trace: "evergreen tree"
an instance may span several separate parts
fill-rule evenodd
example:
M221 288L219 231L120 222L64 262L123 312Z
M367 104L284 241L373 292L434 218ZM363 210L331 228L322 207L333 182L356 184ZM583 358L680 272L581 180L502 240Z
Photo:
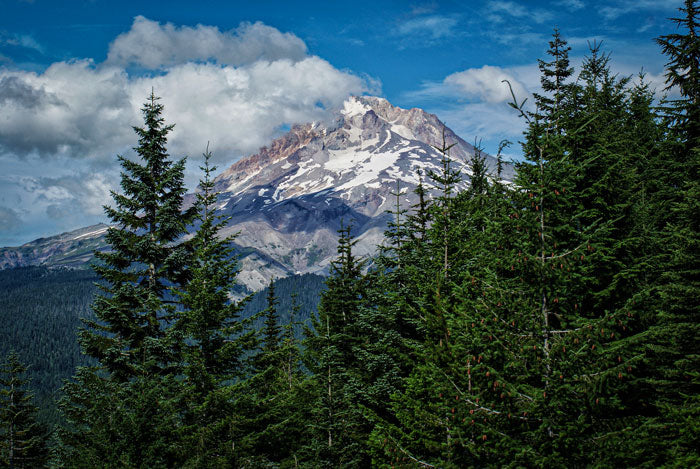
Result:
M306 388L308 381L301 367L299 344L293 331L299 324L295 319L300 313L295 297L292 299L293 305L289 321L282 328L277 313L278 299L275 294L274 284L271 280L268 288L267 307L261 314L265 317L265 327L261 330L262 338L262 346L253 360L254 368L253 373L241 389L247 396L244 407L240 409L246 420L244 424L247 434L241 443L245 457L241 460L246 464L259 467L268 466L297 467L302 453L302 443L310 437L306 427L310 417L310 409L312 402Z
M233 388L248 375L248 368L245 355L254 347L253 331L249 329L250 321L240 320L241 304L230 299L229 294L235 282L238 269L232 246L233 237L219 238L227 220L213 212L217 197L211 175L217 168L210 165L211 153L207 150L204 154L203 178L200 182L196 200L198 229L189 243L192 253L189 265L190 281L176 293L183 308L178 314L174 328L183 344L183 372L186 382L182 399L187 404L182 432L184 442L181 458L190 467L216 467L232 464L235 459L234 447L237 439L243 438L235 422L234 402L236 397Z
M6 357L0 369L0 467L15 468L30 468L45 467L48 458L47 437L47 430L36 421L37 408L32 403L33 396L24 377L26 373L26 368L20 361L16 353L12 351Z
M666 102L664 107L674 124L674 131L681 133L680 137L684 144L684 154L678 163L682 164L684 158L693 158L693 149L700 147L700 39L698 35L700 31L700 21L698 17L700 12L697 0L684 0L684 6L678 9L684 16L670 19L681 31L659 37L655 41L661 46L662 52L670 59L666 66L666 78L667 90L677 87L681 95L681 99Z
M183 211L185 158L174 163L169 160L166 148L168 134L174 127L165 125L162 116L163 107L153 93L142 109L145 127L133 127L139 138L139 145L134 148L143 163L117 156L123 168L121 184L123 194L111 192L117 208L105 207L105 212L115 225L108 230L106 240L112 250L95 254L100 263L94 267L104 282L103 295L97 297L93 308L98 320L87 322L89 328L82 331L80 337L85 353L99 360L101 365L117 379L125 380L135 376L156 373L169 373L174 360L172 343L168 342L167 327L174 319L174 307L169 297L172 284L183 284L187 279L187 256L183 246L173 243L183 234L196 213L195 206Z
M680 9L681 17L672 19L680 31L659 37L657 42L669 60L666 71L667 85L680 91L680 99L662 102L663 123L667 129L660 151L649 162L648 177L649 215L645 220L651 228L654 239L649 243L644 288L635 298L635 304L630 308L640 319L640 326L645 327L644 340L639 342L638 352L645 357L644 366L639 366L642 377L639 386L646 391L647 417L643 424L635 428L637 460L688 467L698 465L700 459L697 452L700 415L700 351L698 347L700 332L700 310L695 300L700 292L700 244L698 240L700 213L700 78L700 46L698 16L700 9L695 0L686 0Z
M279 323L279 317L277 311L277 306L279 303L275 294L274 283L274 279L271 279L268 288L267 301L268 305L264 313L263 346L262 351L265 353L271 354L275 352L280 348L281 332L281 327Z
M395 396L393 408L399 425L384 425L382 433L377 432L375 443L384 450L382 459L398 465L405 463L453 467L467 463L478 464L478 460L455 457L460 446L458 442L464 438L454 421L458 398L454 395L455 389L451 381L452 367L459 376L464 374L462 356L456 355L458 344L454 342L466 325L462 322L465 312L459 311L460 285L465 279L471 284L482 261L488 261L494 256L490 253L491 241L487 236L487 225L498 213L497 194L492 187L483 156L477 146L470 159L471 179L469 189L455 194L450 203L449 215L452 221L450 231L450 257L455 260L450 263L447 281L444 277L444 263L435 273L436 282L429 284L429 293L420 313L426 333L424 341L418 349L415 366L405 381L403 393ZM439 243L445 233L436 224L427 231L427 238ZM429 262L428 256L414 260L418 264ZM435 211L434 217L438 219L445 214ZM480 257L479 252L487 254Z
M406 390L394 404L401 426L386 433L385 455L396 465L406 461L443 467L498 465L506 460L515 465L559 466L572 463L582 465L615 461L605 455L629 420L624 419L631 401L622 398L629 390L630 372L638 361L626 341L633 336L628 286L615 291L608 284L625 285L613 270L629 260L629 197L636 179L619 179L614 171L635 175L631 159L622 150L636 130L628 125L625 80L613 80L607 72L607 57L594 54L586 65L580 88L567 83L568 63L560 67L562 80L553 80L551 90L532 115L513 103L530 122L524 149L526 161L518 165L514 190L500 184L483 184L478 175L470 190L456 196L452 206L460 231L453 238L459 264L452 264L448 284L426 304L426 340L421 361L406 382ZM555 33L551 54L567 50L565 42Z
M454 220L453 199L457 190L457 185L461 180L461 176L459 171L453 168L452 161L449 155L449 151L457 142L448 145L446 142L445 130L443 126L442 137L442 146L433 146L441 155L441 172L429 171L428 174L440 195L436 199L432 207L436 212L433 218L433 224L431 228L441 233L440 242L435 245L440 247L440 256L442 264L442 277L447 280L451 265L450 247L454 245L454 240L450 235L454 232L453 227Z
M311 441L306 450L314 465L322 467L335 467L339 466L362 467L369 463L365 445L371 428L364 418L357 391L361 388L358 359L355 353L359 342L365 339L358 334L358 321L361 308L366 301L366 286L362 274L363 262L357 259L352 251L354 241L350 234L351 228L341 226L338 244L338 256L331 264L331 270L326 289L321 298L318 314L312 321L313 330L305 342L306 350L305 363L314 376L313 388L316 399L312 408L313 424Z
M105 460L120 460L124 464L140 464L156 467L172 465L177 458L177 398L182 382L175 377L180 371L182 339L172 326L177 317L172 292L173 287L186 283L189 276L187 265L189 258L185 245L177 243L196 213L196 206L183 211L185 159L172 163L166 151L167 135L173 127L165 125L162 116L163 107L153 93L142 109L145 126L133 128L140 140L135 150L141 161L118 157L123 169L121 183L123 194L112 193L117 208L106 207L105 211L115 225L108 230L106 240L112 250L95 254L100 262L94 267L102 280L103 294L96 298L93 308L97 320L86 321L87 327L79 333L84 353L98 360L99 366L79 370L75 382L66 385L62 408L68 424L60 432L58 453L62 464L89 466Z
M567 82L573 73L567 53L572 49L568 45L567 41L562 38L559 30L555 27L547 52L552 58L550 63L538 58L538 66L541 74L540 83L545 94L534 94L535 100L538 110L535 115L538 125L543 125L545 129L558 133L562 133L560 118L565 106L569 88L571 84Z

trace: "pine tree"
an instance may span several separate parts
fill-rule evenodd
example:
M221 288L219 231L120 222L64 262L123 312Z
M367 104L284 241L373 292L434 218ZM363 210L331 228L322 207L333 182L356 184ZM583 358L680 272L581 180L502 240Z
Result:
M142 110L145 126L133 128L140 140L135 150L141 161L118 157L123 169L121 183L123 194L112 193L116 207L106 207L105 212L115 225L108 230L106 239L111 251L95 253L98 261L94 268L101 278L102 295L97 297L93 307L97 321L86 321L87 328L80 331L79 339L85 353L98 361L98 366L79 370L75 382L66 385L62 408L68 424L60 431L58 453L62 463L68 465L91 465L104 460L120 461L124 464L142 464L154 467L172 465L177 458L177 408L182 384L177 375L181 369L181 338L172 326L177 318L172 289L187 282L189 273L186 267L190 257L184 244L177 242L196 213L196 206L183 211L185 159L172 163L166 151L167 135L173 127L165 125L162 116L163 107L152 92Z
M185 286L176 292L182 308L178 313L174 329L182 341L184 366L182 371L186 380L183 399L187 404L182 431L183 440L187 442L182 449L182 460L192 467L216 467L236 461L233 448L241 433L233 430L235 416L231 385L239 382L247 377L248 367L245 356L254 346L253 332L248 322L240 319L241 304L230 299L229 294L236 281L238 269L232 245L233 237L219 237L227 219L214 213L217 197L211 175L217 168L210 165L211 155L208 149L204 154L203 178L200 182L196 200L198 228L189 244L192 254L188 267L191 277Z
M342 226L339 231L338 256L332 263L326 291L322 295L317 316L312 319L313 330L307 333L305 363L314 376L313 388L316 399L312 408L313 423L311 441L306 450L314 465L324 467L335 467L342 465L353 467L367 466L369 457L365 447L371 428L364 418L357 390L361 388L359 358L355 354L359 342L365 339L357 333L360 310L366 300L366 286L362 274L363 262L355 257L352 248L355 243L350 234L351 228Z
M139 145L134 148L142 163L118 156L123 169L121 184L123 194L111 192L117 208L105 207L105 212L115 225L108 230L106 240L112 250L95 254L100 263L94 269L104 281L104 295L98 297L93 308L98 320L87 323L89 328L80 332L80 339L86 353L100 361L101 365L117 379L125 380L134 376L155 373L168 373L174 359L171 344L167 343L166 325L174 320L174 308L169 297L172 284L183 284L187 279L186 263L187 257L184 247L173 243L185 233L195 214L195 207L183 211L185 158L173 164L168 158L166 147L168 134L174 127L165 125L161 115L164 108L153 93L142 109L145 127L133 127L139 138Z
M640 323L647 328L637 350L646 357L644 366L639 366L642 376L639 386L647 392L646 412L648 417L634 432L638 460L687 467L698 465L700 459L697 452L700 415L700 351L698 347L700 312L695 300L700 291L700 244L698 238L700 211L700 113L698 104L700 96L700 40L697 35L699 8L695 0L686 0L680 9L681 17L670 19L681 31L659 37L657 42L669 60L666 66L666 84L680 91L680 99L661 102L662 124L668 129L659 151L649 162L648 178L649 216L644 220L651 226L652 236L646 262L647 276L631 310L640 317Z
M0 369L0 467L17 468L31 468L44 467L48 459L47 436L47 430L36 421L37 408L32 403L33 396L24 377L26 373L26 368L20 361L16 353L10 352Z

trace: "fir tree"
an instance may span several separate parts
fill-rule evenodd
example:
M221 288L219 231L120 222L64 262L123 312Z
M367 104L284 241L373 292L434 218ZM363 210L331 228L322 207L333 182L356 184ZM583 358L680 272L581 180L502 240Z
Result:
M655 40L660 46L664 55L668 56L669 61L666 65L666 78L667 90L677 86L681 95L681 99L666 103L665 109L674 122L675 129L683 134L681 138L684 142L685 158L692 158L692 149L700 147L700 36L700 22L698 17L700 12L697 0L684 0L684 6L678 9L684 16L670 19L681 31L659 37Z
M669 60L666 71L667 85L679 89L680 99L662 102L663 123L668 129L659 152L650 161L648 177L651 181L648 188L650 216L645 219L653 231L646 264L648 278L629 310L640 317L640 325L647 328L637 350L645 356L644 366L638 366L643 374L639 384L647 393L647 420L635 429L636 441L647 442L636 445L637 458L658 464L671 463L678 466L693 466L698 464L698 423L700 419L700 387L698 338L700 334L700 310L694 300L700 291L700 244L698 238L700 211L700 113L698 104L700 95L700 40L697 35L699 9L696 0L686 0L680 9L681 17L672 19L680 31L659 37L657 42Z
M196 206L183 211L185 159L174 163L169 160L166 148L167 135L173 127L165 125L162 116L163 107L152 92L142 110L145 126L133 128L140 140L135 150L141 161L118 157L123 169L121 182L122 194L112 193L116 207L106 207L105 212L115 224L107 231L106 239L111 251L95 253L99 261L94 268L102 280L103 294L97 297L93 307L97 320L86 321L87 327L78 334L84 353L98 360L98 366L79 370L75 382L66 385L62 408L68 424L60 432L58 453L62 463L68 465L91 465L104 460L120 460L124 464L144 464L153 467L172 465L177 458L177 396L181 395L181 382L175 378L181 367L181 338L172 326L177 318L172 289L187 282L189 275L187 265L189 258L185 245L177 243L196 213Z
M115 225L108 230L106 240L112 250L95 254L100 262L94 268L104 282L103 295L97 297L93 308L98 320L87 322L89 328L80 332L80 339L85 353L99 360L101 365L117 379L125 380L135 376L154 373L168 373L174 360L172 344L167 342L167 325L174 321L174 307L169 299L172 284L183 284L187 279L186 263L188 258L182 245L173 244L183 234L196 213L194 206L183 212L185 158L174 163L169 160L166 148L168 134L174 127L165 125L162 116L163 107L153 93L142 109L145 127L133 127L139 138L139 145L134 148L142 162L137 162L118 156L123 169L121 184L123 194L111 192L117 208L105 207L105 212Z
M316 466L335 467L342 465L358 468L369 463L365 445L371 428L364 418L356 390L360 389L359 358L354 353L359 342L365 339L358 334L358 321L361 307L366 300L366 287L362 274L363 262L357 259L351 249L355 243L350 234L351 228L341 226L338 244L338 256L331 264L331 271L326 290L321 297L318 314L312 321L313 328L305 342L307 353L305 360L308 368L313 372L316 401L312 410L313 420L312 439L306 450Z
M10 352L0 369L0 467L17 468L31 468L44 467L48 459L47 436L47 431L36 419L37 409L32 402L33 396L24 377L26 373L26 368L20 361L16 353Z
M183 399L187 404L182 433L183 439L189 443L183 447L182 459L193 467L217 467L235 462L234 448L236 439L242 437L240 430L234 431L234 392L231 387L247 377L248 369L245 356L254 346L253 332L240 317L241 304L230 299L229 294L236 281L238 269L232 246L233 237L220 237L220 232L228 221L214 212L217 197L211 175L217 168L210 165L211 153L207 150L204 154L203 178L200 182L196 201L198 226L195 236L188 242L193 254L188 267L191 275L189 282L176 293L183 308L178 314L174 328L183 344L183 373L186 379Z
M299 314L299 308L294 297L289 321L284 327L280 326L277 311L278 299L275 294L274 283L270 282L267 297L267 308L260 313L265 317L265 325L262 330L262 345L254 359L254 368L253 373L240 390L249 396L242 412L246 419L244 424L247 434L241 442L245 456L241 461L247 464L262 466L279 465L283 467L297 466L300 459L306 457L302 453L303 442L310 437L307 427L312 401L307 390L308 379L301 367L299 344L293 331L299 324L295 319Z
M268 288L267 302L268 306L264 312L263 347L262 349L263 353L273 354L275 352L280 348L281 331L281 327L279 323L279 316L277 312L277 306L279 303L275 294L274 283L274 279L271 279Z
M454 238L460 264L453 264L446 295L434 295L424 311L427 332L421 360L406 382L405 392L396 399L395 410L401 424L395 431L386 432L385 453L395 465L404 460L444 467L484 466L502 464L559 466L607 461L604 451L626 423L622 414L629 403L619 398L631 388L627 384L637 359L624 341L632 335L630 312L623 308L629 290L611 291L596 278L612 281L607 264L626 261L628 253L621 241L627 236L628 224L616 225L627 213L630 180L619 185L619 192L607 191L616 167L596 167L597 159L612 160L623 155L600 153L606 132L628 134L635 130L620 127L626 120L624 83L608 78L605 63L594 56L590 65L595 68L588 91L560 82L532 116L515 102L514 107L531 120L524 149L527 160L518 165L514 190L499 184L474 184L472 189L456 196L452 209L460 230ZM587 113L577 114L573 103L588 98ZM619 134L610 147L617 149L626 144ZM603 123L591 133L589 125L598 119ZM621 158L620 166L630 169L630 158ZM585 129L585 140L577 135Z

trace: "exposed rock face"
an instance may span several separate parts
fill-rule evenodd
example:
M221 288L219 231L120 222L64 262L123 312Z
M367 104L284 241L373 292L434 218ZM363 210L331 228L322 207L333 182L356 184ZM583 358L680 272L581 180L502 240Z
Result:
M394 208L397 180L405 195L400 198L404 209L416 203L413 190L418 182L417 168L425 175L430 171L440 171L441 155L432 145L442 145L443 125L436 116L419 109L406 110L394 106L384 99L373 97L351 97L331 124L314 123L297 126L257 154L236 163L216 178L216 187L221 193L219 209L231 217L229 232L240 232L236 242L264 252L294 272L324 272L335 253L338 229L342 221L353 226L353 233L358 239L357 250L359 254L372 255L377 244L381 243L388 218L386 211ZM456 143L449 153L455 167L461 170L467 185L470 171L466 164L474 148L445 127L445 139L448 144ZM495 159L488 157L488 165L495 167ZM512 174L510 168L506 168L505 179Z
M83 228L70 232L46 238L40 238L19 247L5 248L0 248L0 269L23 266L36 265L44 265L74 267L80 267L92 259L94 250L104 248L104 235L107 231L108 225L100 224Z
M387 210L394 209L397 180L403 193L401 197L402 208L408 208L416 202L413 190L418 182L417 168L425 175L430 171L440 171L441 155L432 145L442 145L443 125L436 116L419 109L406 110L394 106L384 99L373 97L351 97L337 113L334 122L299 125L258 152L233 164L215 179L216 190L220 192L217 209L231 219L223 235L239 233L236 242L242 254L240 281L252 290L262 288L272 276L277 278L294 273L324 273L336 253L337 231L342 224L352 224L352 234L358 238L356 250L359 255L371 255L382 240L388 219ZM461 170L466 186L470 172L466 164L474 148L445 127L444 132L447 144L457 143L449 152L455 168ZM0 251L0 266L20 265L17 252L4 249ZM30 256L21 257L24 264L46 263L52 257L42 254L33 261ZM507 165L503 177L508 179L513 173ZM496 160L487 156L487 164L494 168Z

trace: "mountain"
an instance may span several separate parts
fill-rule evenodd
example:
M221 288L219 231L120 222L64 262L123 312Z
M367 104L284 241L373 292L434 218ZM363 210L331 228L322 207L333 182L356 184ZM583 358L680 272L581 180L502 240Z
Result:
M12 247L0 248L0 269L40 265L70 267L79 267L84 265L92 259L94 250L105 249L104 236L109 225L100 224L45 238L40 238L18 247Z
M418 182L417 168L424 174L441 169L441 155L432 145L442 145L443 134L448 145L454 143L449 155L464 177L463 185L468 184L469 169L466 163L474 148L448 128L434 115L417 108L407 110L392 105L382 97L350 97L329 121L298 125L257 153L233 164L215 179L216 190L220 192L216 210L231 218L222 235L237 233L236 243L241 260L240 280L249 290L261 290L271 278L280 278L296 273L326 273L330 262L336 254L337 231L342 224L351 224L358 255L371 255L381 242L389 217L386 211L395 208L397 181L402 192L401 203L404 209L416 203L413 191ZM104 225L98 225L58 236L37 240L17 248L0 248L0 267L5 268L20 265L75 265L88 260L87 245L92 249L103 246ZM509 180L513 169L506 164L503 177ZM487 164L493 169L497 161L487 154Z

